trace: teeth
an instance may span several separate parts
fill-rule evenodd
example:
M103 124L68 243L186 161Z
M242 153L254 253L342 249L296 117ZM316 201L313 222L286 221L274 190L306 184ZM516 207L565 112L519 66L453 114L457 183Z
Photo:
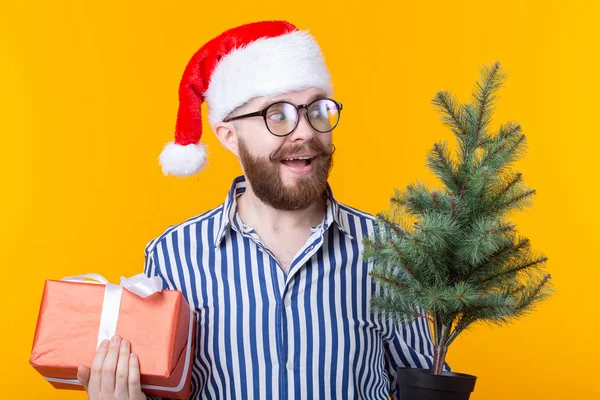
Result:
M295 157L297 158L292 158L284 159L285 161L300 160L307 160L312 158L310 157Z

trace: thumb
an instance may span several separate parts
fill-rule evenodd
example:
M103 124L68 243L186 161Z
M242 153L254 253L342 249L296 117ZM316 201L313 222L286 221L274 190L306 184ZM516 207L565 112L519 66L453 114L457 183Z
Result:
M77 374L77 378L81 383L84 387L87 392L87 390L90 377L90 369L84 365L83 364L78 366Z

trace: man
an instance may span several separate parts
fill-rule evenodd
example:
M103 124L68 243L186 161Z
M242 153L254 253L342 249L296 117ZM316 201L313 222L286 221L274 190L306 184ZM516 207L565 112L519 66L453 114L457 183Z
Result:
M180 85L180 104L174 143L169 143L159 157L164 173L184 176L198 172L205 164L206 154L201 142L201 102L208 101L210 125L223 145L238 157L245 175L235 179L223 205L169 228L146 246L145 274L161 276L165 288L181 290L190 305L196 309L199 322L192 379L192 399L301 399L388 399L397 366L430 368L433 352L428 322L422 319L409 326L401 326L371 312L369 301L375 287L368 274L373 266L361 257L362 239L375 230L372 216L336 202L327 180L334 150L332 132L339 122L343 105L333 98L329 75L317 43L309 34L284 21L268 21L236 27L213 39L197 52L188 64ZM79 373L91 399L99 399L99 393L108 394L107 398L144 398L140 389L137 359L128 364L129 350L127 340L119 353L119 337L109 346L101 347L92 365L92 374L83 367Z

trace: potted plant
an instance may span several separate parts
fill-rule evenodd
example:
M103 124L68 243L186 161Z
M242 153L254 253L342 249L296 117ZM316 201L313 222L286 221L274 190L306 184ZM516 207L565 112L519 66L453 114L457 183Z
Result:
M364 240L364 256L375 263L371 274L377 289L371 300L373 310L393 318L396 322L411 323L417 318L427 318L433 331L434 358L431 369L399 368L396 383L398 398L403 400L440 399L468 399L475 385L476 376L447 371L444 367L448 348L458 336L474 323L485 322L496 325L504 325L525 314L554 291L551 285L550 275L543 271L548 257L533 252L528 239L518 235L514 225L507 220L510 212L528 207L535 192L524 184L522 174L507 168L522 154L526 141L519 124L512 122L500 125L495 133L489 126L497 92L505 77L498 62L489 67L482 67L482 75L474 90L471 103L461 104L449 92L439 91L431 102L443 113L443 122L453 131L458 143L456 154L453 158L445 141L435 143L427 158L427 166L443 184L441 188L429 188L423 183L410 184L402 191L396 189L389 210L376 216L376 231Z

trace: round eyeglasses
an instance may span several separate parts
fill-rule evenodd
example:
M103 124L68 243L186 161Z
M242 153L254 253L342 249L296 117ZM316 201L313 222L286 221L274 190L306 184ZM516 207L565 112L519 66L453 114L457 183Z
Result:
M300 110L304 108L306 112L305 116L311 127L315 130L322 133L331 132L337 125L339 121L342 108L342 104L334 100L327 98L323 98L315 100L308 104L298 105L284 101L276 102L259 111L254 112L229 118L223 121L226 122L246 118L262 116L265 122L267 128L271 134L281 137L290 135L297 127L299 123Z

